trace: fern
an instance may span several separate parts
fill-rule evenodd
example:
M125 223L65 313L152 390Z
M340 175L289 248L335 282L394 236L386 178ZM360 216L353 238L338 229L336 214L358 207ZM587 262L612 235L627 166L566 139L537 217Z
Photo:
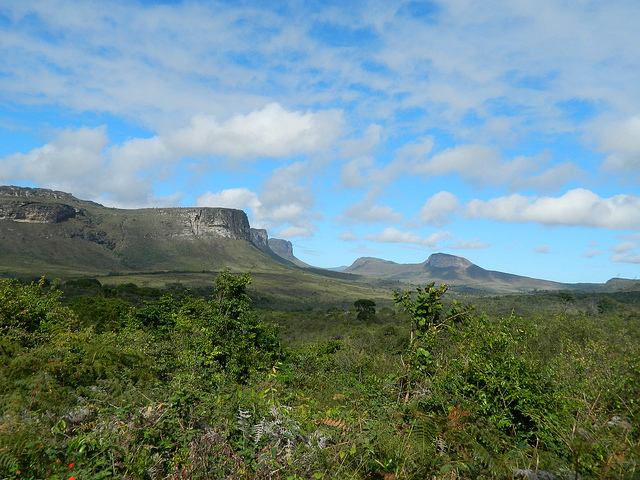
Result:
M0 476L4 477L10 474L15 474L18 470L18 461L16 457L10 452L5 449L0 447Z

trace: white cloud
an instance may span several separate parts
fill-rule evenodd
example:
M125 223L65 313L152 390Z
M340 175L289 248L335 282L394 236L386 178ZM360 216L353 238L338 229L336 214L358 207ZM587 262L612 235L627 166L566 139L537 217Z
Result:
M629 253L624 253L620 254L615 254L610 256L609 259L612 262L623 263L640 264L640 253L635 254Z
M306 186L299 183L308 173L306 164L296 163L275 169L272 176L263 183L260 193L253 192L246 188L225 189L218 192L208 192L197 197L196 204L203 206L237 208L248 212L253 227L267 229L271 236L278 236L288 238L300 236L309 237L318 229L312 221L321 217L319 213L313 211L315 199ZM275 232L282 225L287 225L281 231Z
M108 142L108 138L105 126L93 129L83 127L76 130L68 129L60 131L54 140L40 148L36 148L25 154L17 153L0 160L1 169L0 178L5 182L18 178L56 189L64 190L73 187L75 192L77 187L82 187L82 184L99 178L104 166L103 150Z
M608 124L602 128L600 149L604 152L611 152L605 159L602 166L603 171L626 172L631 172L635 173L640 167L640 116L633 116L620 121L615 121Z
M342 233L338 236L338 239L346 241L357 241L358 237L352 229L348 229Z
M381 125L377 124L370 124L365 130L360 138L344 140L342 148L342 156L345 158L350 158L359 157L370 154L372 150L378 146L382 140L382 133L383 129Z
M232 189L227 189L214 193L208 192L197 197L196 200L196 205L200 206L230 208L245 210L247 209L255 212L259 211L262 206L257 194L245 188L236 188Z
M392 207L376 205L376 191L372 191L365 196L362 201L351 205L345 209L337 220L343 223L349 224L368 223L398 223L403 221L403 217L400 213L394 212Z
M235 158L268 157L286 157L296 154L317 153L330 147L340 134L343 126L342 112L338 110L330 110L304 113L287 111L280 104L272 103L259 110L255 110L247 115L237 115L222 123L211 116L199 115L192 118L190 125L169 135L167 141L173 150L183 155L223 155Z
M417 167L416 172L428 175L446 175L452 173L457 173L463 176L482 181L492 180L496 172L496 166L499 165L500 157L499 149L493 147L478 145L464 145L447 149L435 155L430 159Z
M526 197L519 194L496 198L487 201L473 200L467 204L466 212L467 218L488 218L499 221L508 222L530 222L550 225L580 226L623 230L640 228L640 198L630 195L618 195L608 198L602 198L587 189L573 189L559 197Z
M435 140L433 136L429 135L428 136L418 137L416 142L407 143L398 149L396 151L396 155L400 158L405 158L415 161L423 161L426 157L433 149Z
M438 244L442 240L448 238L451 236L450 232L437 232L426 238L420 236L411 231L407 232L402 232L392 227L388 227L378 234L373 234L365 235L364 238L371 241L383 243L400 243L415 244L427 247L432 247Z
M588 250L583 253L583 257L588 258L593 258L597 256L602 255L602 252L598 250Z
M635 249L640 248L640 244L628 241L618 244L613 246L609 248L609 250L615 253L622 253L630 251Z
M120 172L141 172L148 169L155 169L176 162L180 157L168 148L162 138L155 136L147 139L139 138L128 139L121 145L115 145L111 147L109 153L112 160L113 167Z
M546 254L550 254L551 252L551 250L549 246L545 245L540 245L542 246L538 246L534 247L534 251L537 253Z
M512 190L525 188L540 191L553 191L562 187L567 181L584 176L585 172L572 162L567 162L549 167L550 159L549 154L545 153L531 157L519 156L507 161L502 160L500 150L496 147L481 145L462 145L446 149L427 160L416 165L413 172L431 176L441 176L451 174L456 174L468 181L481 187L496 185L503 185Z
M313 235L313 232L317 230L317 227L310 225L306 227L301 227L293 226L285 228L281 230L277 233L278 237L286 239L290 238L299 237L309 237Z
M0 160L0 181L11 184L17 180L23 182L34 183L42 187L69 192L82 199L92 200L118 207L167 206L179 201L179 193L163 197L157 197L153 194L152 179L161 172L159 165L148 159L157 159L156 153L148 154L156 143L156 139L127 142L124 146L108 146L109 138L105 127L90 128L82 127L78 129L67 129L58 131L56 137L48 143L25 154L17 153ZM145 175L141 175L141 169L155 167ZM133 150L138 150L139 156Z
M288 112L277 104L270 104L245 116L237 116L221 125L210 119L196 118L189 127L176 132L168 132L148 138L131 138L120 144L111 144L105 127L60 130L52 141L25 154L19 153L0 159L0 181L6 183L25 182L73 193L81 198L106 201L109 205L124 207L158 206L179 200L179 193L158 199L153 193L153 182L163 180L173 174L179 163L187 155L223 155L234 157L286 156L318 153L335 142L342 125L339 111L323 111L315 113ZM270 213L262 215L282 224L297 216L307 216L309 205L315 202L305 187L298 185L291 178L285 179L281 170L275 170L272 179L267 181L262 196L263 208Z
M459 241L454 244L449 246L448 248L455 249L484 249L489 247L492 245L489 243L481 242L477 237L476 239L464 241Z
M361 187L367 183L368 179L363 170L370 169L374 164L374 160L370 157L359 157L348 162L343 165L340 177L341 185L347 188L357 188Z
M427 200L419 212L418 215L419 220L424 224L429 224L437 227L441 227L451 222L448 218L450 214L458 209L459 203L455 195L449 192L442 191L435 194Z

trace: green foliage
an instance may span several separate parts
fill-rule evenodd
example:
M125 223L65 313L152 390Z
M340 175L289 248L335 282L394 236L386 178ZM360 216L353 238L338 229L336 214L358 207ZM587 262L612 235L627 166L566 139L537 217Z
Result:
M56 289L45 289L44 276L39 282L26 285L6 279L0 279L0 336L16 340L23 344L35 342L39 334L44 334L50 325L70 325L74 319L72 312L60 305L59 301L61 293Z
M518 479L540 469L562 478L600 479L637 478L640 464L640 333L637 297L614 295L615 307L597 312L598 295L575 295L575 302L555 293L479 299L486 313L479 314L446 297L447 287L429 286L393 296L402 312L397 314L385 304L370 322L356 321L352 298L333 305L287 304L272 310L252 311L247 290L251 277L221 272L212 288L190 292L182 288L151 292L130 286L106 289L96 284L64 285L67 296L41 282L26 285L9 281L0 282L0 453L0 478L62 479L66 478L183 479L391 479Z
M363 321L368 321L374 318L376 313L376 305L374 301L369 299L360 299L354 302L357 313L358 320Z
M398 291L394 292L395 305L400 307L409 315L411 327L409 352L407 352L408 366L409 370L416 370L424 373L432 369L435 361L434 352L440 345L442 334L448 332L454 325L467 319L473 307L463 307L454 300L449 311L442 316L444 307L441 299L450 287L443 284L438 288L432 283L424 287L416 287L415 299L410 289L401 295Z

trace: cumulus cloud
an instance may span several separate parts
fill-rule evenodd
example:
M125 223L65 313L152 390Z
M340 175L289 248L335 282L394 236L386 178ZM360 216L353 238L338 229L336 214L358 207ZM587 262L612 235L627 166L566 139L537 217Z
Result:
M609 248L609 250L615 253L622 253L630 251L635 249L640 248L640 244L628 241L618 244L613 246Z
M158 197L153 194L152 180L158 173L157 168L149 175L141 175L143 169L149 168L154 165L148 158L157 158L155 153L149 153L155 143L154 139L141 141L148 148L137 148L141 145L133 140L121 146L112 146L105 127L90 128L82 127L78 129L67 129L59 131L54 139L42 147L34 149L24 154L20 153L10 155L0 160L0 181L7 183L17 181L36 184L42 187L70 192L80 198L103 202L115 207L124 207L159 206L168 205L179 200L179 193L166 197ZM137 149L143 158L139 158L133 151Z
M482 249L490 247L492 243L488 243L482 242L476 238L477 239L463 241L459 241L451 245L447 248L456 249Z
M183 155L223 155L235 158L268 157L286 157L296 154L309 154L324 150L330 146L340 135L343 123L341 110L331 110L304 113L285 110L279 103L272 103L259 110L255 110L247 115L237 115L222 123L212 116L198 115L193 117L189 126L167 135L167 144L175 151Z
M259 212L262 205L256 193L251 191L246 188L235 188L231 189L227 189L214 193L208 192L204 194L200 195L196 198L196 204L200 206L230 208L245 210L249 210L253 212Z
M472 183L482 187L496 185L503 185L512 190L525 188L540 191L553 191L562 187L567 181L584 176L585 172L573 163L567 162L549 167L551 157L546 153L530 157L518 156L510 160L503 160L500 151L497 147L482 145L462 145L455 147L449 148L418 164L414 169L415 173L433 176L441 176L451 174L455 174Z
M370 157L359 157L348 162L343 165L340 177L341 185L347 188L359 188L366 184L368 180L365 170L370 169L374 164L374 160Z
M82 186L83 182L99 179L105 167L105 160L103 156L103 150L109 141L105 126L93 129L83 127L76 130L66 129L59 132L56 138L49 143L40 148L36 148L25 154L19 153L10 155L0 160L0 177L3 182L20 179L57 189L65 190L71 187Z
M246 188L225 189L218 192L208 192L197 197L196 201L197 205L203 206L236 208L248 211L252 225L257 228L265 228L273 235L276 228L283 227L276 235L285 238L300 237L310 237L318 228L312 221L321 217L318 212L312 211L316 200L307 187L299 183L308 172L306 165L302 163L296 163L291 165L281 167L275 170L270 178L262 184L260 193L253 192Z
M449 217L450 214L458 209L459 205L457 197L451 193L446 191L442 191L435 194L427 200L421 209L418 214L418 219L424 224L432 225L440 228L450 222Z
M399 243L414 244L427 247L433 247L438 244L441 240L448 238L451 236L450 232L442 231L432 234L426 238L420 236L410 231L404 232L392 227L388 227L378 234L373 234L365 235L364 238L371 241L383 243Z
M476 199L468 203L466 210L467 218L486 218L506 222L527 222L538 223L551 226L581 226L598 228L626 230L640 228L640 198L630 195L622 194L607 198L603 198L588 190L580 188L571 190L559 197L527 197L517 194L492 199L485 201Z
M342 233L338 236L338 239L346 241L357 241L358 237L352 229L348 229Z
M359 188L370 184L379 187L392 183L399 176L407 171L409 167L404 159L398 158L386 164L380 165L371 157L359 157L344 163L340 176L340 186L347 188Z
M342 156L345 158L351 158L364 156L370 154L372 150L378 146L382 140L382 133L383 129L381 125L377 124L370 124L365 130L360 138L348 139L343 142L342 147Z
M640 264L640 253L624 253L620 254L614 254L609 257L609 261L613 262L622 263Z
M600 149L604 152L609 152L602 165L602 169L606 171L611 171L619 173L630 172L636 173L640 166L640 116L634 116L623 120L612 122L603 127L601 134L601 140Z
M343 223L349 224L366 223L398 223L403 221L404 217L399 213L394 211L392 207L377 205L376 191L371 191L361 201L351 205L344 210L337 220Z
M500 164L500 155L499 148L480 145L464 145L447 149L435 155L417 167L416 172L428 175L446 175L452 173L457 173L473 179L485 182L493 179L496 172L495 166Z
M588 250L584 252L582 256L586 258L594 258L594 257L602 255L602 252L598 250Z
M179 194L158 198L153 193L153 182L168 178L186 156L217 157L253 159L274 156L285 158L292 155L317 153L333 144L339 135L342 127L341 113L336 110L309 112L288 111L278 104L270 104L247 115L238 115L221 124L209 117L194 117L189 127L173 132L167 132L148 138L130 138L120 144L111 144L106 127L70 129L60 130L52 141L25 154L17 153L0 159L0 181L11 183L19 181L71 192L80 197L93 200L102 199L110 205L123 207L158 206L179 200ZM276 170L271 180L265 183L262 201L272 220L286 221L296 215L294 209L303 204L297 211L298 217L305 216L302 212L313 201L305 189L283 178L283 171ZM288 197L293 200L288 203L274 197Z
M433 149L435 140L433 136L429 135L427 136L420 137L414 142L410 142L401 147L396 150L396 154L399 158L403 158L415 161L423 161L426 157Z

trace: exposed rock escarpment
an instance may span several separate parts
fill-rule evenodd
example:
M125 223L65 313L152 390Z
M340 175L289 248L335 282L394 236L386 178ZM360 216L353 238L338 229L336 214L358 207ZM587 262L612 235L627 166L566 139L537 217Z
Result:
M267 230L261 229L251 228L250 231L251 236L251 240L255 246L266 253L270 253L272 251L269 247L268 241L269 241Z
M121 216L132 225L138 225L132 231L147 238L156 237L186 237L239 239L251 241L250 225L244 211L225 208L162 208L125 210L121 209L107 209L98 204L80 200L68 193L46 189L9 186L0 186L0 220L10 220L19 222L52 224L64 222L79 216L85 217L80 224L74 226L76 230L63 232L71 238L80 238L114 248L116 238L108 238L110 234L102 230L93 231L98 217L84 214L87 208L100 207L99 216L104 216L107 211L114 216Z
M192 236L204 238L227 238L251 241L251 236L249 222L245 212L233 209L223 208L201 207L203 208L170 208L144 209L157 216L159 221L169 229L163 233L168 236L188 237Z
M268 240L268 244L272 251L281 257L289 260L294 257L293 250L293 246L291 242L286 240L280 239L270 238Z
M79 200L67 193L45 189L10 186L0 186L0 220L11 220L19 222L52 224L62 222L83 213L78 206Z
M80 211L72 206L64 204L55 203L51 204L39 204L35 202L25 201L9 204L0 204L0 220L11 220L20 222L43 223L58 223L67 220L76 216Z
M69 193L47 189L39 188L34 188L14 186L0 186L0 196L27 197L49 198L66 200L73 202L78 202L79 200Z
M287 240L274 238L268 238L268 244L271 250L279 257L299 267L304 268L310 268L310 265L300 260L294 255L293 246L291 242Z
M443 268L467 268L473 265L471 262L464 258L458 256L442 253L436 253L430 255L426 262L424 262L424 267Z

